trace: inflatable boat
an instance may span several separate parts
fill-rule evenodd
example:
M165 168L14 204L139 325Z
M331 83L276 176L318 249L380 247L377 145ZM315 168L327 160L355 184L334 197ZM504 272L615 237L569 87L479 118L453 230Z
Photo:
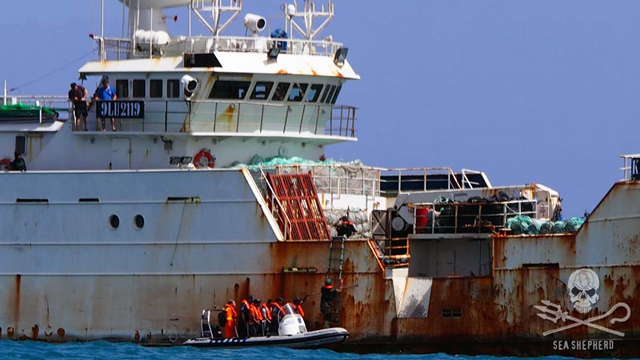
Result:
M307 331L306 326L301 316L293 311L289 305L284 305L285 314L280 321L278 335L241 338L222 338L220 329L215 327L210 327L210 311L204 310L201 322L202 333L202 337L194 338L186 341L184 345L196 347L209 348L235 348L258 347L284 347L297 349L308 348L318 348L331 344L343 342L348 338L349 334L347 330L343 328L337 327L313 331Z

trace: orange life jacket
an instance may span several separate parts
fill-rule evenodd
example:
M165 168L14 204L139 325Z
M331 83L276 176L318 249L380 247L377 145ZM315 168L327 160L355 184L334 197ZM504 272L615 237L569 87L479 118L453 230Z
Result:
M251 306L251 310L253 315L254 321L258 322L258 323L264 320L262 316L261 312L259 308L252 304Z
M276 302L275 301L272 305L278 308L280 316L284 316L284 310L281 305ZM273 314L274 313L270 314L273 318Z
M235 322L237 318L237 314L236 310L230 305L228 303L225 307L226 317L227 321L226 325L231 327L235 326Z
M271 321L272 317L271 316L270 310L266 303L263 303L260 310L265 309L265 315L263 316L266 316L266 320ZM262 310L261 313L262 315Z
M304 315L304 311L301 305L297 305L292 303L290 304L293 309L304 318L305 314Z

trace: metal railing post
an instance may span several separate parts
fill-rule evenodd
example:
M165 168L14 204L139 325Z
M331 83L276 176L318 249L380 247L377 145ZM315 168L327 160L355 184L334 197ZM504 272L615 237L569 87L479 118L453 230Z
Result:
M316 121L315 130L314 134L317 135L319 121L320 113L320 107L318 104L317 108L316 117Z
M262 103L261 108L260 126L259 132L262 133L263 129L263 125L264 113L265 105L263 104Z
M239 132L240 118L241 103L238 103L237 120L236 133L238 133Z
M213 130L214 134L216 131L217 120L218 106L218 102L215 102L214 117Z
M342 136L343 117L343 112L344 108L342 105L340 108L340 121L339 132L339 136ZM346 134L346 129L345 131L345 136Z
M301 133L303 124L304 118L306 111L306 109L307 105L303 105L303 111L301 115L299 130L299 133Z
M283 129L283 133L286 133L286 129L288 120L289 112L290 108L289 105L287 105L285 110L286 114L285 115L285 119Z
M333 125L333 106L331 106L330 115L330 124L329 128L330 132L330 135L332 135Z

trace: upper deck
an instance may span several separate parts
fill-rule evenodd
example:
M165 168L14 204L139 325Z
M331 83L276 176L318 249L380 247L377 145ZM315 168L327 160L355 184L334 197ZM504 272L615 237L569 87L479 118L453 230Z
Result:
M242 11L242 1L141 1L124 2L129 25L127 37L120 38L92 35L98 45L98 60L87 63L79 70L81 78L96 77L96 81L108 78L118 97L116 102L96 105L89 115L89 132L99 128L99 118L114 117L119 132L224 137L286 138L322 144L355 140L356 107L336 104L345 81L360 79L346 60L348 50L328 36L319 41L315 39L334 15L333 3L317 8L314 1L306 1L300 9L296 3L284 7L284 26L262 36L268 26L267 20L260 15L246 14L243 23L250 36L227 36L222 34ZM187 35L170 36L163 8L188 6L189 26ZM192 35L192 18L200 22L210 34ZM314 28L315 18L326 18L318 27ZM135 115L120 109L136 108ZM297 23L296 18L305 18L303 27ZM298 32L303 38L294 38L292 32ZM90 94L93 87L85 85Z

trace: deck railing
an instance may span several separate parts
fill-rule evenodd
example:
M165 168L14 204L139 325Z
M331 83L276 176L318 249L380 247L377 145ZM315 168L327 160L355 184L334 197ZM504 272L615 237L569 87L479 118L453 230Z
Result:
M178 101L156 100L145 100L144 118L116 119L119 132L188 133L192 132L272 134L276 133L289 134L307 134L354 138L356 131L356 107L344 105L304 104L277 104L246 102L223 102L211 100ZM88 120L90 131L97 127L96 114L92 107Z
M449 234L472 233L490 233L506 227L508 219L517 216L528 216L535 219L537 212L536 208L537 204L536 200L513 200L502 202L464 203L445 203L437 204L433 203L416 205L414 209L414 234Z
M40 107L40 122L43 122L42 108L46 107L58 113L57 118L60 120L65 120L69 118L70 110L70 102L66 96L38 95L18 95L14 96L0 96L0 106L5 105L11 105L22 104Z
M261 37L257 38L253 37L221 36L214 37L210 36L173 37L168 45L161 47L154 47L154 52L150 54L148 47L143 50L136 47L131 39L121 38L102 38L98 36L93 36L98 44L99 60L118 60L143 57L150 58L181 56L186 53L212 53L213 51L267 53L270 48L277 46L282 54L311 55L333 57L342 44L333 41L277 38Z

